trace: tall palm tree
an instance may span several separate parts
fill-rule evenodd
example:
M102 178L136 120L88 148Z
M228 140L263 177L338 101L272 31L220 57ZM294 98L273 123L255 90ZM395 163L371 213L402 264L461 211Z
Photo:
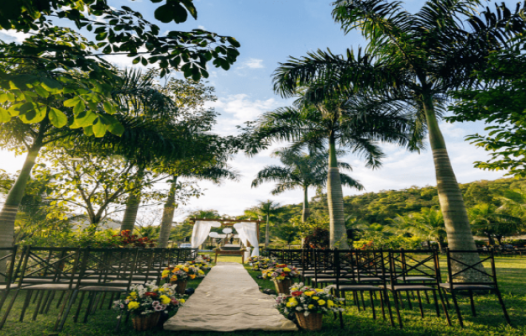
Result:
M279 203L269 200L265 201L259 201L259 204L255 207L245 211L245 215L252 217L265 218L266 222L265 233L265 248L268 248L270 241L270 218L274 216L279 212L281 206Z
M160 228L160 233L158 242L158 246L163 248L167 247L171 231L175 208L177 207L176 197L177 189L178 189L177 180L179 177L192 178L202 180L207 180L219 184L222 178L223 179L237 180L239 174L229 169L225 164L217 164L214 166L197 170L194 169L190 170L182 170L178 173L173 175L170 182L170 190L164 205L163 213Z
M304 191L302 222L306 222L309 215L309 206L308 189L311 187L325 187L327 180L328 171L327 166L328 157L327 153L313 152L309 154L303 153L290 148L285 148L272 153L277 156L285 167L272 165L264 167L257 175L256 179L252 181L252 187L257 187L265 182L278 182L277 187L270 192L274 195L290 190L300 188ZM357 181L348 175L340 173L340 177L342 185L355 188L359 190L363 190L363 186ZM344 162L338 162L338 168L352 170L351 166Z
M382 141L408 145L411 141L411 135L406 132L411 126L412 120L402 113L393 113L396 107L388 102L382 101L369 102L361 95L327 95L323 101L311 104L308 98L310 92L318 89L317 84L313 83L300 96L294 107L279 108L275 111L266 113L257 121L252 130L256 138L268 140L287 141L294 141L293 147L307 145L313 149L328 148L328 166L327 189L330 224L330 246L344 249L348 248L345 225L342 188L336 153L338 145L347 150L366 157L366 166L374 169L381 166L380 160L384 155L378 144ZM362 112L363 108L374 109L376 113L371 113L364 118Z
M330 52L318 51L300 59L293 58L278 69L275 75L275 90L286 96L294 95L298 88L315 80L324 82L323 93L362 90L374 87L376 95L413 107L415 114L415 126L419 132L427 130L433 154L441 208L444 218L449 244L452 249L469 250L476 249L462 195L452 168L443 137L438 124L444 100L451 91L477 84L471 74L475 71L484 67L489 53L507 47L509 38L524 31L525 25L518 9L514 14L503 5L496 8L496 15L489 8L478 17L477 6L480 0L428 0L417 13L412 14L403 9L400 1L391 2L386 0L338 0L332 15L347 33L357 28L369 42L366 55L358 54L348 51L346 56L335 55Z

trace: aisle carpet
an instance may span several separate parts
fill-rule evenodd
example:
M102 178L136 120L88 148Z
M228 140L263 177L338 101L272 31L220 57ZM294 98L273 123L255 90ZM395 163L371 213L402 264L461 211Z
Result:
M208 274L178 313L164 324L164 330L216 331L227 332L242 330L294 331L298 329L295 324L281 315L278 310L273 307L274 301L273 297L260 292L257 284L240 263L219 262Z

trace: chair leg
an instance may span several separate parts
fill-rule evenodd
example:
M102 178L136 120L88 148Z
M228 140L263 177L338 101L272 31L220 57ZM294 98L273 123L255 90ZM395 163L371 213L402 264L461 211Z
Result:
M57 317L54 328L54 331L62 331L67 318L77 296L78 292L78 290L74 290L73 292L69 291L68 292L65 298L60 311Z
M384 302L383 293L381 290L379 293L380 298L380 302L382 314L384 320L386 320L385 310L384 307Z
M473 291L471 290L467 291L469 292L470 303L472 312L472 316L476 317L477 316L476 313L474 301L473 296Z
M96 294L97 293L91 292L89 292L89 298L88 305L85 312L83 320L83 323L87 323L88 319L88 316L92 308Z
M413 310L411 309L413 309L412 302L411 300L409 291L406 291L406 295L408 303L409 309Z
M39 297L36 308L34 311L32 318L33 321L36 321L40 306L41 306L43 298L45 294L45 291L42 291L42 293Z
M10 302L6 311L1 321L0 322L0 330L2 329L5 323L12 308L17 297L19 293L19 290L16 290L14 295Z
M443 295L447 308L449 309L451 308L447 297L447 293L445 288L441 288L442 292L443 290L443 294L444 296Z
M365 302L364 298L363 291L360 291L360 295L363 309L365 312L366 310Z
M504 301L503 300L499 289L496 289L495 291L502 308L505 318L508 324L513 327L512 323L511 322L510 318L505 307Z
M369 291L370 295L371 304L371 308L373 313L373 320L376 320L376 316L374 304L373 292L371 291Z
M385 297L385 302L387 306L389 314L391 325L393 327L395 326L392 313L389 296L387 291L384 290L383 295L384 299Z
M42 312L47 315L49 311L51 305L56 293L56 291L52 291L50 298L48 301L46 307L45 305L45 310Z
M428 291L424 291L424 292L426 299L427 304L430 304L430 299L429 298Z
M5 302L6 301L9 294L9 290L5 290L1 300L0 303L0 313L1 311L3 306Z
M104 292L102 297L100 301L100 304L98 308L99 310L102 309L104 301L106 298L106 296L107 292Z
M438 301L437 297L436 292L437 291L433 290L433 295L435 308L437 316L438 317L440 317L440 312L439 308ZM427 291L426 292L427 294Z
M463 329L464 327L464 326L461 314L456 297L455 290L451 290L452 299L456 310L457 316L459 320L460 325Z
M81 297L75 314L73 319L75 323L78 321L78 317L80 313L81 308L83 303L86 292L84 290L81 295Z
M453 326L452 325L450 318L449 313L444 302L444 297L443 299L442 293L439 288L438 292L441 303L444 313L446 317L447 322L449 326Z
M416 291L417 293L417 298L419 305L421 315L422 319L424 317L424 313L423 309L422 304L420 293L420 291Z
M19 322L23 322L24 317L28 306L29 306L30 302L33 292L33 290L28 290L26 294L26 298L25 298L24 302L19 319Z
M48 291L46 296L45 297L41 306L41 308L39 314L43 314L47 305L49 300L50 300L51 294L55 291Z
M400 330L401 329L403 328L403 324L402 321L398 304L397 292L395 290L393 293L395 305L395 307L397 314Z
M397 294L400 304L400 306L403 310L404 308L403 300L402 296L402 293L400 292L395 292L394 292L396 296Z
M64 296L66 292L67 291L62 291L59 299L57 303L56 308L57 309L59 308L61 303L64 298Z

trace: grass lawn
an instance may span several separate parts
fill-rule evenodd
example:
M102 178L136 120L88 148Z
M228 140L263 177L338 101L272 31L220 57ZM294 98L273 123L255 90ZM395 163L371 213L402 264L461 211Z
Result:
M496 263L499 283L511 320L517 328L513 329L506 325L500 306L494 295L476 296L477 317L471 317L469 302L468 298L461 298L460 303L466 328L460 329L454 309L450 309L453 327L448 327L444 317L438 319L435 314L433 305L424 304L426 317L421 318L415 301L412 310L405 306L401 313L404 321L404 329L391 328L389 322L382 320L379 300L375 302L378 320L373 320L371 310L360 311L353 305L349 295L349 303L344 314L345 329L340 329L338 320L333 320L332 316L324 316L324 328L316 334L330 336L355 334L360 335L474 335L488 336L493 335L526 335L526 258L508 257L498 257ZM8 320L0 335L56 335L52 331L57 311L54 304L48 315L39 315L36 322L31 320L35 305L31 304L25 316L24 322L17 322L23 300L23 294L17 300ZM103 308L90 317L87 324L75 323L71 320L72 314L66 323L64 331L57 335L80 336L98 336L114 334L117 312ZM149 332L134 332L130 322L121 326L120 335L167 335L176 333L157 330ZM248 331L232 333L239 335L276 336L289 333ZM198 332L176 332L179 336L194 335L221 335L218 333ZM258 284L264 288L274 288L273 283L267 280L255 279ZM219 261L241 262L239 257L220 257ZM188 287L197 287L201 280L194 280L188 283ZM246 267L250 274L255 278L261 272L255 272ZM309 335L313 333L301 331L294 335ZM366 295L366 305L370 304Z

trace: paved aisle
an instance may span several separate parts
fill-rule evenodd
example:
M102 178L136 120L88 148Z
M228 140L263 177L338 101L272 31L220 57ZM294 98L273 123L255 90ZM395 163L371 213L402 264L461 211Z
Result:
M201 283L195 292L177 314L164 324L164 330L220 331L227 332L238 330L297 330L296 325L281 315L278 310L273 307L274 301L273 297L260 292L256 283L240 263L219 262L209 273Z

